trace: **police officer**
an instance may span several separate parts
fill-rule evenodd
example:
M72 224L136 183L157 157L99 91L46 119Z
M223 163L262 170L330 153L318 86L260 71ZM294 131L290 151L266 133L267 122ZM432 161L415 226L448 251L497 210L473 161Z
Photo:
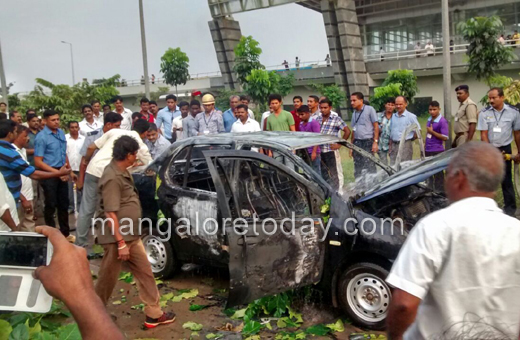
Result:
M457 99L460 104L457 112L454 118L454 131L456 136L451 147L456 147L462 145L463 143L471 141L474 135L476 128L478 117L478 112L476 103L469 98L469 89L468 85L460 85L455 90L457 95Z
M491 88L488 93L488 99L491 106L481 110L478 120L477 130L481 131L481 140L490 143L504 153L508 155L512 153L511 143L514 135L516 145L520 150L520 113L516 108L504 103L504 94L502 88ZM502 183L502 188L504 200L504 212L511 216L515 216L516 208L515 193L512 181L512 165L511 160L505 161L506 167L505 177ZM520 162L520 154L518 154L513 158L515 162Z

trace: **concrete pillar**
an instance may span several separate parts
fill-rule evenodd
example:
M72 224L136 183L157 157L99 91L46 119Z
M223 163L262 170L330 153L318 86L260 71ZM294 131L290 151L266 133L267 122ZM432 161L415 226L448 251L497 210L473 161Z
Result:
M335 81L338 86L343 89L349 98L351 93L356 92L360 92L369 97L368 75L365 66L360 30L354 0L321 0L321 7L329 45L330 55L334 71ZM339 109L344 113L348 107L346 103Z
M209 23L210 30L220 68L224 82L225 87L227 90L236 89L240 90L240 86L236 80L236 76L233 70L235 58L234 49L239 42L242 35L239 22L228 18L219 18L211 21Z

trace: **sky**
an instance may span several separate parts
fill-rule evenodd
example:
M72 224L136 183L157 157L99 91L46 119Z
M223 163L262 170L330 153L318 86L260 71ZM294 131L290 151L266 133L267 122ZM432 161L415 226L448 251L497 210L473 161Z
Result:
M85 77L89 80L120 74L126 80L139 79L143 73L138 0L19 0L15 1L1 0L0 5L0 20L3 28L0 35L4 66L8 83L16 82L10 93L30 91L35 85L34 78L42 78L55 83L72 83L72 77L69 45L63 44L61 40L73 43L74 66L76 83ZM190 74L219 71L218 64L208 24L211 18L207 0L144 0L145 25L147 44L149 73L159 77L160 57L170 47L179 47L190 57ZM263 51L261 62L267 66L280 64L286 59L292 63L297 55L303 61L323 60L328 52L328 44L321 14L294 4L238 14L233 17L239 21L243 35L251 35L258 40Z

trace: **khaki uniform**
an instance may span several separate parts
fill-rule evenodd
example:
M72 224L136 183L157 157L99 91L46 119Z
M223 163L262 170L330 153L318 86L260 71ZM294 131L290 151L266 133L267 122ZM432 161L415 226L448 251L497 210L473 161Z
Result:
M139 220L141 216L141 207L138 194L131 175L128 171L120 171L113 159L105 169L98 185L101 199L101 208L106 212L115 212L120 222L120 230L130 253L130 258L126 262L137 283L140 298L145 305L144 311L147 316L155 319L160 317L163 313L159 304L160 297L146 252L139 235ZM118 259L118 246L111 230L109 223L104 223L98 234L98 243L102 244L104 249L104 256L99 271L99 276L95 288L96 293L106 305L118 280L119 274L121 269L122 261ZM132 226L128 228L128 223L121 223L121 219L126 219L132 220Z
M474 123L476 124L478 120L478 112L476 103L469 98L467 98L464 102L460 104L459 108L454 118L454 131L456 135L455 139L452 146L455 147L459 146L465 143L467 140L469 129L469 124Z

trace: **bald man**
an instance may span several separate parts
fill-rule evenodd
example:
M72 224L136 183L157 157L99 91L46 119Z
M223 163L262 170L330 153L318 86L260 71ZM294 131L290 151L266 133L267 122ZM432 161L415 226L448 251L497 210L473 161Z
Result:
M497 205L493 198L504 176L505 167L501 153L490 144L482 142L469 142L458 147L448 167L445 185L446 192L451 205L424 218L412 229L386 281L395 288L387 320L389 339L402 339L417 340L437 338L442 332L442 339L455 339L460 331L480 332L483 325L495 328L512 339L518 339L520 327L520 271L518 267L520 255L520 221L505 214ZM476 339L475 334L467 334L467 338ZM475 326L470 326L471 321L479 321Z

